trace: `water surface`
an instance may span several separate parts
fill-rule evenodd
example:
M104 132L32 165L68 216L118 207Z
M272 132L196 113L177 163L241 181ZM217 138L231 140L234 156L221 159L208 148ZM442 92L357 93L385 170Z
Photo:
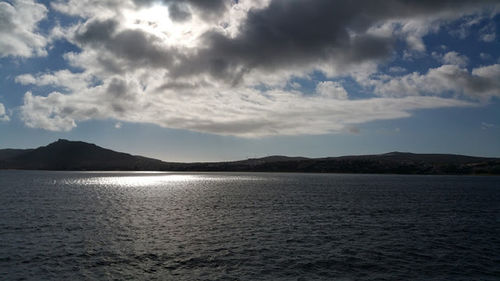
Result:
M359 175L284 174L248 173L127 173L0 171L0 277L8 280L273 280L496 280L500 274L500 177Z

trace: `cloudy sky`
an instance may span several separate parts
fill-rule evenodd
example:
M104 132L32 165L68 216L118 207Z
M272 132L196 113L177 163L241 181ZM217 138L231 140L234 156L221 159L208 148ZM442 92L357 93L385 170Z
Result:
M61 138L93 142L110 148L172 161L205 161L238 159L278 154L316 157L401 151L453 153L490 156L500 156L500 37L500 5L497 1L353 0L173 0L10 0L0 2L0 147L36 147Z

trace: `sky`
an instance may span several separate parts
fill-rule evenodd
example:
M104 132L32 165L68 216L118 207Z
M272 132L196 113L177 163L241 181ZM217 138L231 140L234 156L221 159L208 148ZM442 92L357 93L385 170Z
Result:
M54 1L10 0L0 2L0 148L30 148L45 145L60 138L90 142L112 149L169 161L219 161L278 155L317 157L383 153L393 151L424 153L448 153L500 157L500 43L499 39L500 5L498 1L356 0L59 0Z

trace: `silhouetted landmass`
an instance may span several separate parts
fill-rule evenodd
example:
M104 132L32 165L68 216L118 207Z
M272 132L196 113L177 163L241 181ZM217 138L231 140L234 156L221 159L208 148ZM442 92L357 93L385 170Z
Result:
M138 156L133 156L129 154L117 152L84 142L63 140L60 139L56 142L50 144L36 149L27 150L23 153L14 153L13 157L0 159L0 167L4 169L57 170L151 170L155 170L161 167L162 161ZM5 150L0 150L0 155L3 155Z
M300 172L323 173L377 173L412 174L500 174L500 158L490 158L445 154L419 154L396 152L377 155L348 156L321 158L314 158L275 156L228 162L182 163L164 162L159 160L117 152L84 142L62 140L38 148L22 150L10 149L0 150L0 169L81 170L87 170L162 171L237 171L260 172Z
M27 152L32 151L32 149L0 149L0 161L16 157Z

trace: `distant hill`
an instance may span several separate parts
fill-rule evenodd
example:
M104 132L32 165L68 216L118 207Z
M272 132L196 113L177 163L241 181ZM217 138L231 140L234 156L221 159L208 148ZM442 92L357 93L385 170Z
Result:
M392 152L387 154L373 155L350 156L319 158L299 158L295 157L291 158L283 157L276 158L272 157L231 162L200 163L182 164L179 166L170 168L173 170L177 168L188 171L190 170L203 171L244 171L267 172L300 172L323 173L363 173L408 174L500 174L500 158L487 158L445 154L418 154L408 153Z
M383 173L406 174L493 174L500 175L500 158L490 158L445 154L418 154L397 152L375 155L347 156L337 157L313 158L278 156L273 156L228 162L190 163L180 163L164 162L159 160L117 152L84 142L63 140L61 139L53 143L34 149L21 150L17 149L6 149L0 150L0 169L79 170L121 170L128 171L132 170L169 171L237 171L260 172L303 172L326 173Z
M11 158L13 158L19 155L23 154L32 150L33 149L0 149L0 161Z

